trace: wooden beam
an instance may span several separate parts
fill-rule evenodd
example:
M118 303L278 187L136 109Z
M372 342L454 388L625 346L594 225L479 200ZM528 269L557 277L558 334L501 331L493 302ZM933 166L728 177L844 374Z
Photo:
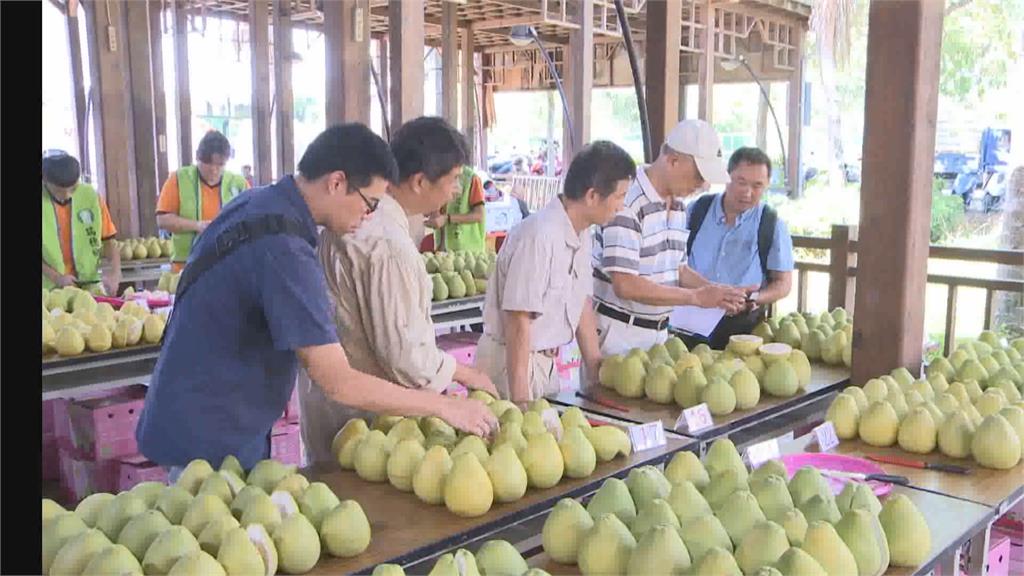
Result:
M871 2L869 15L863 153L863 180L860 203L860 229L867 232L858 241L856 324L854 328L852 379L858 386L870 378L902 365L917 374L922 355L932 183L943 14L943 3L926 0L888 0Z
M87 32L91 64L90 69L94 103L98 173L94 179L105 198L118 233L122 238L139 236L140 231L135 178L134 136L131 128L132 114L131 88L128 71L129 66L126 45L124 3L90 0L82 3L87 9Z
M463 104L462 109L463 120L462 125L462 130L469 144L470 150L470 156L475 165L477 156L476 119L476 85L475 62L475 51L472 27L468 27L463 30L462 41L462 87L463 93L462 100Z
M803 93L804 77L804 68L803 47L805 36L805 32L802 25L794 27L796 51L798 60L788 82L787 110L788 137L786 174L789 191L789 195L794 198L799 198L802 194L803 184L801 170L802 133L804 110L804 97Z
M712 0L704 0L701 5L703 18L702 23L705 27L702 31L702 47L704 51L701 55L699 61L698 86L699 87L698 118L713 124L713 90L715 78L715 36L714 29L715 19L714 15L715 9Z
M78 142L78 157L84 172L89 173L91 164L88 142L88 120L87 113L88 103L84 87L84 78L82 54L82 45L80 35L80 22L79 17L67 15L66 20L69 41L73 96L76 121L76 134Z
M324 18L326 53L326 83L327 125L332 125L347 122L369 123L369 86L370 82L369 65L369 0L338 0L324 3Z
M562 150L564 165L568 166L575 154L590 141L590 117L594 75L594 56L593 35L594 9L593 0L579 0L575 7L574 21L580 28L570 32L570 47L566 53L563 67L564 83L572 125L571 134L567 122L563 122Z
M132 119L131 125L134 135L135 180L137 196L139 235L146 237L156 235L156 201L161 182L157 180L155 123L153 105L154 95L152 77L152 65L149 2L127 2L123 4L127 19L127 48L130 66L131 105Z
M188 21L185 9L185 0L174 0L174 41L175 51L174 56L176 92L176 116L179 150L180 166L192 165L193 152L191 123L192 119L189 70L188 61Z
M293 50L292 35L292 24L290 16L290 0L273 0L272 11L274 38L274 80L276 104L275 132L277 145L276 164L278 177L295 172L294 128L294 97L292 81L292 54Z
M151 60L153 95L153 109L156 150L156 162L157 184L159 188L168 178L169 170L167 132L167 114L165 80L163 61L163 27L162 16L163 2L159 0L149 0L149 15L151 50Z
M424 0L389 0L389 26L391 77L391 127L394 132L405 122L423 115L424 84Z
M251 107L252 111L254 164L253 173L256 185L265 185L273 182L273 159L271 151L271 119L270 108L271 104L270 87L271 82L269 66L269 16L270 0L249 0L249 39L252 86Z
M682 2L678 0L666 0L648 3L648 24L645 61L646 91L652 148L656 157L668 133L678 122L679 98L679 51L681 31Z
M459 35L457 25L457 4L450 2L443 2L442 51L442 115L453 127L458 125L458 92Z

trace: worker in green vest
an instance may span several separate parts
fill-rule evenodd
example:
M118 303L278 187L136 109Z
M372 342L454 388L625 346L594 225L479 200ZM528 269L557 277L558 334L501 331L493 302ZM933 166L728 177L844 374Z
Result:
M114 240L117 232L104 199L88 184L79 181L81 168L78 159L61 150L45 151L42 158L42 284L47 289L76 286L97 294L115 294L121 279L120 256ZM101 257L105 257L109 264L101 276L100 267Z
M460 192L438 213L426 218L426 225L435 230L435 250L449 252L460 251L481 252L485 250L486 237L485 224L485 199L482 181L469 166L464 166L459 181Z
M197 164L193 166L184 166L171 175L162 188L157 206L157 222L159 227L172 233L172 271L177 272L183 269L196 238L219 213L224 206L242 192L251 188L243 176L225 170L225 165L232 152L228 139L220 132L211 129L200 141L196 153Z

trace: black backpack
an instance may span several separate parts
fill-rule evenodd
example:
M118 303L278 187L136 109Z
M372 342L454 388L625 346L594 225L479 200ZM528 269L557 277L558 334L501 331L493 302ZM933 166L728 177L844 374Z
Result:
M775 210L766 204L764 205L757 236L758 250L763 277L762 286L767 285L768 273L768 257L772 246L774 234L777 222L777 214ZM696 199L690 207L688 219L689 236L687 242L687 254L691 253L696 236L714 200L722 197L717 194L707 194Z

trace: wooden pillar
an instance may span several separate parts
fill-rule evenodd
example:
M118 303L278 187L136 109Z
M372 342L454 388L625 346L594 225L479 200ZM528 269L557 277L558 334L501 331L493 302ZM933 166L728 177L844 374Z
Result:
M682 0L666 0L648 3L648 28L644 66L646 77L646 95L650 128L652 149L655 157L663 144L667 135L678 122L679 100L679 79Z
M381 107L382 125L388 125L390 118L390 105L389 75L390 66L388 42L387 37L383 37L378 40L378 78L379 82L378 91L380 95Z
M701 5L702 9L704 28L702 32L702 45L704 52L700 55L698 81L699 90L698 111L698 118L713 124L713 93L715 73L715 28L714 7L711 0L704 0Z
M292 57L293 49L292 34L293 30L290 15L290 0L273 0L272 11L274 38L274 92L276 100L276 116L275 129L277 146L276 163L278 178L295 171L294 128L294 97L292 81Z
M478 157L477 149L476 104L475 50L472 27L468 26L463 30L462 45L462 84L463 94L462 98L463 104L462 111L463 117L462 130L467 139L470 149L470 157L475 165Z
M360 122L369 125L369 86L371 82L369 68L370 15L369 0L329 0L324 2L324 20L326 55L326 113L328 126L346 122Z
M80 24L79 14L84 12L77 9L73 14L69 11L66 17L66 23L69 41L73 96L76 120L76 134L78 142L78 156L84 173L89 173L91 164L88 143L88 120L87 113L88 103L84 87L84 80L82 48L79 28Z
M192 165L193 150L191 128L191 108L190 81L188 61L188 24L185 9L185 0L174 0L174 41L175 51L174 55L176 92L176 116L179 150L180 166Z
M855 311L855 285L854 278L849 275L849 269L856 266L856 254L850 244L858 240L858 230L857 226L839 225L831 225L831 237L829 271L830 280L828 305L830 310L841 306L852 316Z
M270 111L271 101L270 88L271 82L269 66L269 16L270 0L249 0L248 20L249 26L249 39L252 86L251 107L252 113L254 162L253 173L256 186L268 184L273 181L273 161L271 149L271 116Z
M135 159L134 181L136 185L139 234L146 237L156 235L156 201L161 182L158 182L156 160L156 143L152 71L149 2L125 2L123 6L127 17L127 48L130 66L131 106L132 117L131 126L133 130L135 144L132 151Z
M391 83L391 126L393 133L405 122L423 115L424 85L424 0L389 0L388 7L389 15L390 65L392 74Z
M441 97L442 117L454 126L458 126L458 115L459 36L457 22L457 3L445 1L442 6L443 13L442 18L442 92Z
M568 166L574 156L590 139L590 126L591 96L593 89L594 52L593 37L594 9L593 0L579 0L576 4L576 13L573 20L580 27L570 31L568 51L564 51L563 83L567 98L569 112L572 122L572 131L571 136L567 121L563 123L562 149L564 165Z
M151 53L151 62L153 93L153 111L156 146L156 168L158 189L167 180L169 172L167 133L167 116L165 80L163 62L163 47L162 2L158 0L149 0L149 14Z
M794 70L791 74L788 85L787 121L788 129L787 164L786 168L789 195L794 198L802 197L801 150L802 144L801 140L804 111L804 95L803 91L804 77L804 65L803 48L805 32L801 26L795 26L794 30L797 59Z
M902 365L917 374L922 355L932 185L943 5L931 0L876 0L870 4L868 33L862 187L860 205L860 235L858 253L856 307L858 312L854 329L852 379L855 385Z

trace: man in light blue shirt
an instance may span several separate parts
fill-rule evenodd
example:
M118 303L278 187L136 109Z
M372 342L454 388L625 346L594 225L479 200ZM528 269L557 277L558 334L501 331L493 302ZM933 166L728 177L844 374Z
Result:
M786 297L791 289L793 268L792 241L785 223L778 218L774 210L760 201L771 177L771 162L768 156L758 148L740 148L733 153L728 164L730 180L722 194L707 195L696 200L688 209L688 251L690 267L711 282L736 286L760 285L760 289L749 294L747 309L735 315L724 317L708 339L712 348L723 349L731 335L749 333L764 316L765 306Z

